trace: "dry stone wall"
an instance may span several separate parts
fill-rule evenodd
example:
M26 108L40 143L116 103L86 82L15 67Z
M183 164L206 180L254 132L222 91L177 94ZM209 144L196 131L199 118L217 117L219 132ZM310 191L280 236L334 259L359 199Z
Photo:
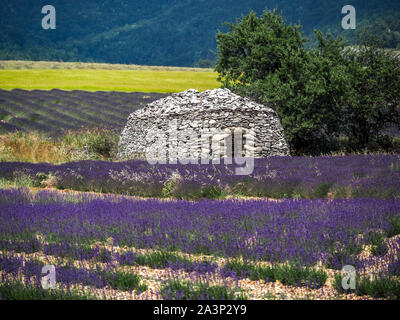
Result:
M191 157L212 159L216 156L225 157L242 150L242 155L253 154L255 158L276 155L289 155L289 150L280 121L275 111L268 107L239 96L226 89L217 89L201 92L191 89L184 92L174 94L153 102L131 114L120 137L118 157L122 159L137 158L146 158L146 154L153 154L154 158L169 159L176 157L180 159ZM236 139L235 132L241 134L242 141ZM216 146L220 146L221 154L214 152ZM211 135L203 134L206 132L210 133Z

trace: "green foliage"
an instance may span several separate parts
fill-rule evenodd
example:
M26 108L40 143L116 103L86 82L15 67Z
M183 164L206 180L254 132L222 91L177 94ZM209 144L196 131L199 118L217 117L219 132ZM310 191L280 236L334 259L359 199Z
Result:
M387 15L380 17L378 16L372 17L369 19L362 20L357 29L356 34L352 37L349 37L349 40L353 40L354 43L358 43L360 39L354 38L354 36L362 37L366 35L372 35L382 41L385 48L393 48L400 49L400 14L394 11Z
M225 197L226 196L226 192L221 188L218 186L213 185L209 185L204 187L201 189L201 197L205 198L214 199L221 199Z
M225 33L219 32L217 36L219 54L215 70L219 73L219 81L226 87L237 93L273 107L279 115L293 154L315 154L326 153L337 150L339 138L344 134L348 137L351 151L362 150L374 142L385 144L380 132L392 123L400 125L400 60L391 53L380 49L375 43L370 41L358 49L345 49L345 44L341 38L335 38L328 34L324 36L321 31L315 31L317 46L314 50L306 47L307 39L303 37L300 25L286 25L281 15L275 11L266 11L259 17L253 12L237 21L236 25L229 23L229 31Z
M104 279L110 284L111 288L120 290L125 291L134 290L139 293L147 290L147 285L141 281L141 277L135 273L131 273L119 271L114 272L109 272L104 275Z
M356 288L352 289L344 290L342 286L342 275L338 274L335 277L333 285L336 290L340 293L354 293L360 296L364 295L368 295L377 298L386 298L394 300L400 300L400 280L383 276L378 276L373 279L367 278L363 278L357 277L355 283L356 281Z
M18 171L14 172L14 179L13 179L15 186L22 187L33 187L37 186L37 184L33 178L28 174L23 171Z
M385 255L388 251L388 247L386 243L385 242L385 234L382 232L373 231L368 233L365 236L366 242L370 243L371 245L371 253L375 256L381 256Z
M383 232L377 231L369 231L365 236L365 238L366 242L371 244L372 245L378 245L382 243L385 237Z
M109 136L96 134L98 135L92 135L88 137L87 146L88 144L89 150L89 151L107 158L109 158L116 152L112 149L115 148L116 143Z
M7 281L0 284L0 300L87 300L89 299L93 301L94 297L80 294L73 292L64 292L56 290L47 290L31 286L25 286L19 282L13 282Z
M225 286L221 286L217 285L211 286L206 283L202 282L195 282L175 280L169 280L163 284L160 290L160 294L164 299L173 300L198 300L202 299L211 300L245 300L248 298L242 293L237 296L234 290L229 288Z
M178 189L182 181L182 177L178 172L174 172L169 179L165 182L161 192L162 197L166 198L176 196L177 194Z
M72 145L70 146L76 147L83 151L88 159L108 159L112 158L116 155L117 151L117 147L119 138L117 133L108 130L102 129L91 129L91 130L72 132L62 137L62 141L67 145Z
M271 281L273 282L278 280L284 284L296 286L306 286L314 288L318 288L324 285L328 276L324 271L308 267L300 267L292 264L288 265L260 266L261 265L256 266L251 261L231 260L226 263L224 269L226 271L234 271L238 277L248 277L252 280L257 280L262 279L266 281Z
M163 268L167 267L169 263L190 263L190 261L178 255L171 252L161 251L156 251L154 252L141 255L138 255L135 260L135 263L139 265L144 265L149 266L153 268Z
M389 231L388 229L387 235L389 238L394 236L400 234L400 216L399 216L392 218L390 224Z
M389 124L396 124L400 129L400 110L398 106L400 105L400 60L390 51L382 50L382 44L375 39L368 38L363 40L362 45L355 50L351 50L347 52L349 59L351 63L348 69L348 73L352 75L352 80L351 85L348 89L346 104L342 113L344 123L343 132L349 137L351 146L353 150L358 150L367 148L371 148L371 144L389 145L388 138L381 134L382 130Z
M232 189L231 194L234 196L245 196L249 195L250 188L252 184L252 180L250 179L246 179L243 181L239 182L232 186Z
M327 182L323 183L322 183L315 188L313 196L315 198L325 198L327 195L332 185L331 183Z
M286 265L277 269L276 273L279 280L284 284L296 285L305 286L316 288L322 287L325 283L328 277L326 273L322 270L317 270L312 268L306 267L304 268L296 266Z
M185 185L184 188L182 187L183 179L178 173L175 173L165 182L161 191L161 196L165 198L174 197L187 200L203 198L214 199L220 199L225 198L227 194L225 190L218 186L212 185L207 185L203 187L199 191L199 188L191 189L189 185Z
M371 251L372 255L377 256L383 256L388 252L388 248L386 244L383 242L380 243L376 245L371 246Z

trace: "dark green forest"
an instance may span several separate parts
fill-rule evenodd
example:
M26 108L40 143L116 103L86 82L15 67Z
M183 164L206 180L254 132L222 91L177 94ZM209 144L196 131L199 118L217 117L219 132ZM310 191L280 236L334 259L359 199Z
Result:
M312 30L316 29L342 36L351 44L357 44L357 35L362 31L368 31L383 39L386 47L400 48L400 2L391 0L354 0L350 2L342 0L297 0L249 0L245 1L231 0L170 0L122 1L108 0L96 1L82 0L78 1L64 0L41 1L23 0L2 0L0 7L0 59L78 61L177 66L194 66L207 67L215 61L216 37L218 30L226 30L222 23L226 21L234 22L252 10L259 14L265 9L271 10L278 7L287 23L302 24L304 35L310 38L309 46L317 43ZM341 8L348 3L356 7L357 19L357 30L342 30L341 25ZM41 8L49 3L56 8L56 30L43 30L41 26L42 15Z

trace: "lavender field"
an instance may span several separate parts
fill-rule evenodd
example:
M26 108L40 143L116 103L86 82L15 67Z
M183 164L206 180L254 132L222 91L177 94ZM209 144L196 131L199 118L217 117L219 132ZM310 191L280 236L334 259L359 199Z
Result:
M37 295L41 295L40 271L45 264L56 265L57 289L51 292L57 297L131 299L223 299L314 298L322 299L377 298L399 299L399 284L400 216L400 201L396 199L389 200L373 199L339 200L286 200L279 202L264 200L236 200L192 202L181 200L134 199L122 196L61 193L45 190L34 193L25 188L4 190L0 192L0 220L1 248L0 261L2 287L15 287L22 283ZM355 265L360 276L359 285L354 292L343 292L339 284L341 267L346 264ZM270 292L278 286L287 290L285 295L276 296Z
M4 162L0 167L0 176L4 184L13 184L37 187L51 186L56 188L150 197L174 198L192 200L204 198L249 197L288 198L330 198L374 198L391 199L400 197L400 155L351 155L350 156L290 157L271 157L263 159L255 159L254 172L247 176L234 175L234 165L216 164L200 165L179 165L149 165L147 161L135 160L120 162L94 161L81 161L61 164Z
M103 300L131 300L130 317L145 312L144 319L187 318L233 315L232 319L253 319L255 314L271 315L271 303L265 307L264 300L359 300L400 301L400 1L354 1L347 5L338 0L293 2L288 0L216 1L79 1L58 0L53 2L9 1L0 6L0 200L0 304L2 300ZM293 310L279 307L279 313Z
M92 160L65 162L61 156L57 163L0 161L0 299L217 299L400 299L400 156L395 154L342 156L298 156L255 159L253 172L246 176L235 175L235 166L226 164L152 165L142 159L119 162ZM0 90L0 131L39 131L51 136L62 136L64 131L95 127L107 128L120 132L129 113L135 109L164 95L156 94L51 90L47 91ZM22 144L17 136L0 147L27 154L26 159L35 158L28 154L43 140L28 139ZM343 266L354 266L356 273L356 288L343 289ZM43 289L43 266L54 266L56 285L52 290ZM57 152L61 148L36 149L36 154ZM77 151L74 146L66 152Z
M9 91L0 89L0 133L16 131L37 131L49 134L60 134L64 131L90 127L114 129L118 131L121 131L129 114L138 108L152 101L165 96L165 94L132 92L131 93L107 91L90 92L78 90L66 91L56 89L50 90L34 90L30 91L26 90L16 89Z
M355 155L338 157L274 157L256 160L254 172L249 176L236 176L232 174L233 167L222 165L151 165L139 160L123 162L85 161L58 165L3 162L0 167L3 187L0 191L0 264L1 276L0 293L4 299L315 299L400 299L399 267L400 237L400 160L398 155ZM44 265L55 265L57 288L49 291L42 289L41 270ZM357 272L357 288L343 290L341 268L346 265L354 266Z

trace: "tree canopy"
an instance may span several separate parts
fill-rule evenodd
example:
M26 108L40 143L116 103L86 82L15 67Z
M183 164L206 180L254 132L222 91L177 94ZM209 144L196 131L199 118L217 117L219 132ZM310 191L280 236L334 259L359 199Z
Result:
M382 139L382 130L391 123L399 125L400 87L400 60L392 52L383 50L377 43L369 40L358 47L346 47L346 43L340 38L316 30L317 47L313 49L306 46L307 41L302 32L301 26L286 24L281 14L275 11L265 11L259 18L254 11L233 23L228 23L229 30L225 33L221 32L217 33L218 51L218 59L215 69L223 86L274 108L280 117L288 141L293 153L307 153L311 154L329 152L337 149L339 138L344 135L350 140L348 147L353 150L361 150Z

